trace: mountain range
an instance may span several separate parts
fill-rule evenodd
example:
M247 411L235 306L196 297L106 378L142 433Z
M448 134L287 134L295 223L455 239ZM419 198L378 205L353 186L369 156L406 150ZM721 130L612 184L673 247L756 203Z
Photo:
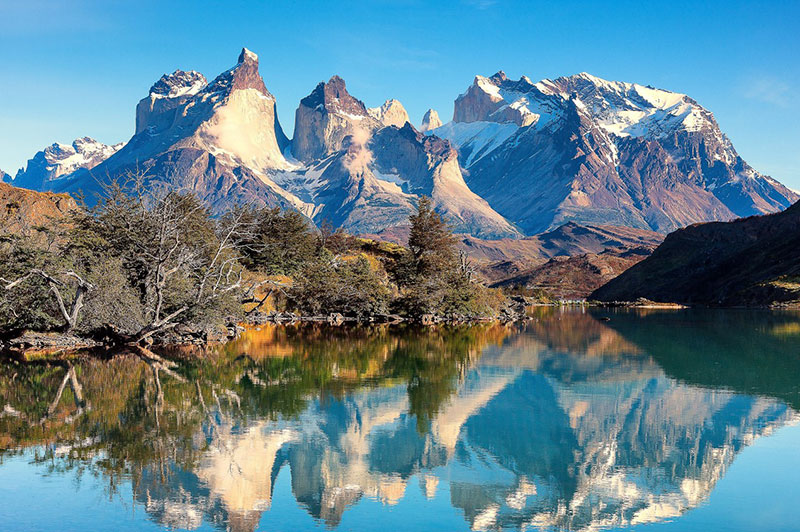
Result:
M476 76L471 86L455 100L453 120L445 125L431 108L416 129L399 101L392 99L373 109L349 93L344 80L337 76L319 84L298 104L291 140L279 124L276 101L260 75L257 55L244 48L234 66L209 82L200 72L177 70L160 78L136 107L136 131L127 143L107 146L86 137L68 145L56 143L35 155L16 175L12 184L30 189L84 194L89 203L110 179L126 180L136 174L149 186L164 186L194 192L218 212L240 203L295 208L317 224L325 220L352 233L376 233L404 225L420 195L428 195L457 232L484 239L519 238L553 230L568 222L590 225L619 226L666 233L693 223L777 212L800 199L796 193L753 169L739 156L709 111L685 95L636 84L606 81L585 73L534 83L527 77L511 81L502 71L490 77Z

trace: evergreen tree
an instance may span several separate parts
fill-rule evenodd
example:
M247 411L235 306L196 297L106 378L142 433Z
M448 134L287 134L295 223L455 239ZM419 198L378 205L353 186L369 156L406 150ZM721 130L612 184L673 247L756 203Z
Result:
M408 253L395 272L395 280L402 289L402 295L395 303L395 309L402 314L417 318L426 314L449 315L457 314L470 315L481 315L492 314L497 302L496 293L473 281L471 269L461 258L456 246L457 240L450 227L434 209L431 199L423 196L419 201L417 211L409 217L411 225Z
M425 277L444 275L457 266L456 239L448 225L433 208L432 199L423 195L418 202L417 212L409 217L411 228L408 242L412 261L411 265L414 274Z

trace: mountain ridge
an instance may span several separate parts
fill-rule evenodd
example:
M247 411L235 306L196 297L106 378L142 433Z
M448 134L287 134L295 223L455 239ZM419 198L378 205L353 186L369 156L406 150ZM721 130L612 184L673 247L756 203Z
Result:
M800 305L800 201L782 212L739 219L729 222L712 222L690 226L670 234L651 256L594 292L591 297L603 301L631 301L641 297L657 301L692 304L729 306L736 305Z
M389 98L379 107L370 108L347 91L345 81L337 75L319 84L297 105L292 140L285 135L277 115L277 102L261 78L257 54L243 48L235 65L209 81L200 72L177 70L158 79L137 106L135 135L124 145L100 146L79 165L47 163L57 149L38 153L13 183L34 189L84 194L89 200L102 189L101 183L141 170L148 184L194 192L218 212L240 203L297 209L318 224L328 220L353 233L376 233L402 224L421 194L432 196L436 209L453 224L455 231L486 239L525 237L553 230L571 221L584 225L615 225L666 233L689 224L780 211L800 196L745 163L719 128L711 112L686 95L637 84L609 81L584 73L534 83L528 76L512 81L503 72L477 77L454 101L454 120L443 125L433 109L428 109L418 130L399 101Z

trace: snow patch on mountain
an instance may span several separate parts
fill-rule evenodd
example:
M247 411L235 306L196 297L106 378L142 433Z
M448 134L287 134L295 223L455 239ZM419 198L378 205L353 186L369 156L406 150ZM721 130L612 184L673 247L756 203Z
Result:
M462 166L468 167L481 158L502 144L520 129L515 123L505 123L485 122L484 121L464 123L450 122L426 133L446 139L458 148L459 153L466 157L462 160Z
M165 98L177 98L183 96L191 96L196 94L207 85L207 80L202 74L196 71L188 71L176 70L171 74L164 74L151 88L149 93L154 99Z

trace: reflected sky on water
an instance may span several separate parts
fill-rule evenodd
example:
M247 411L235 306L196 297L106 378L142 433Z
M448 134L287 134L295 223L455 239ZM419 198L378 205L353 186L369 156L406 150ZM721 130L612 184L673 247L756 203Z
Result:
M436 328L303 326L252 330L223 347L170 349L159 354L177 362L171 368L127 353L103 358L80 356L64 363L4 362L0 374L0 522L3 530L332 530L796 530L794 480L800 471L800 315L789 312L745 311L562 311L542 308L528 324Z

